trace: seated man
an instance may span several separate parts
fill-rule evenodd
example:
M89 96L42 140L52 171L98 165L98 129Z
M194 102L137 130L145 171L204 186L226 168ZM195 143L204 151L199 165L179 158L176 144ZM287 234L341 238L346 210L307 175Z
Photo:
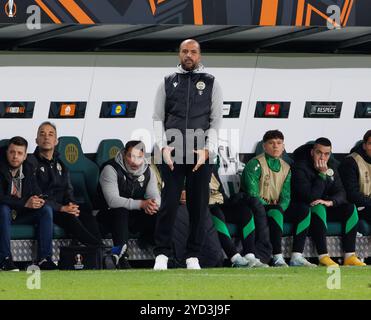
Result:
M290 264L294 266L313 266L302 257L306 237L309 231L316 246L319 257L319 264L325 266L334 266L338 265L328 256L326 239L327 221L339 221L342 223L343 233L342 239L345 254L344 265L360 266L365 265L355 255L355 244L358 222L358 214L354 205L346 201L346 195L338 173L335 168L330 168L328 163L331 153L332 146L330 140L322 137L317 139L314 144L307 144L300 147L294 151L294 164L292 168L292 202L288 211L295 221L295 227L293 251Z
M20 271L13 263L10 246L10 230L12 222L19 220L19 218L26 218L28 224L37 225L38 261L39 269L48 270L56 269L57 267L51 259L52 255L53 215L51 207L45 204L45 201L41 197L41 191L37 184L32 166L26 161L28 142L23 138L18 136L10 139L6 151L6 155L3 157L4 148L0 151L2 156L0 162L0 263L1 270L14 271Z
M343 161L339 168L339 170L347 195L348 201L355 204L358 209L360 218L365 220L371 225L371 130L368 130L363 137L363 143L352 149L352 153L347 157Z
M232 263L232 267L268 267L268 265L263 263L257 258L255 256L255 229L254 216L245 199L237 195L234 197L228 198L225 192L219 177L217 167L214 166L210 184L210 191L209 206L215 228L216 228L220 242L225 253ZM227 222L236 224L239 229L240 236L242 243L242 255L238 252L230 234L226 224Z
M44 195L47 195L47 204L53 208L53 222L64 229L74 240L78 240L85 245L97 246L101 244L101 238L96 220L89 208L82 208L77 204L75 199L68 169L60 159L58 154L55 148L58 143L56 126L49 122L44 122L38 128L36 141L37 147L34 152L35 153L28 158L35 168L37 181Z
M98 192L99 205L102 210L98 213L97 220L112 233L114 247L112 248L112 252L116 259L116 263L117 267L123 269L131 267L128 262L127 247L129 235L129 226L133 230L152 235L155 224L154 215L158 211L161 200L160 194L157 185L157 179L144 157L145 151L145 145L140 141L128 141L123 150L117 154L115 158L108 161L103 165L99 181Z
M264 206L268 218L270 237L273 249L273 266L278 267L288 267L282 255L281 242L283 230L284 212L288 208L290 201L290 184L291 176L290 167L285 161L281 159L284 149L284 136L279 130L272 130L266 132L263 137L263 144L264 152L250 160L246 165L242 174L241 183L242 190L247 193L249 197L258 199Z

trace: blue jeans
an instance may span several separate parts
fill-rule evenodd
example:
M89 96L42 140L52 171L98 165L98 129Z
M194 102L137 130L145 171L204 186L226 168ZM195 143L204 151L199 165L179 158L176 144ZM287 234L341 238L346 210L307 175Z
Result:
M51 207L45 204L41 209L23 209L20 213L18 210L18 215L26 216L30 219L24 224L31 224L37 226L36 230L38 247L38 260L52 256L52 246L53 224L53 211ZM11 253L10 242L11 238L12 210L8 205L0 204L0 262L7 257L11 257Z

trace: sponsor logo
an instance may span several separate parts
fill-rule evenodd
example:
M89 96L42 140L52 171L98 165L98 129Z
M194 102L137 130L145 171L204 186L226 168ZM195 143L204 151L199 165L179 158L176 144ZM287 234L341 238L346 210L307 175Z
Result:
M324 114L333 115L336 113L337 109L336 105L312 105L311 108L310 114L314 115L315 114Z
M8 114L24 114L26 110L25 106L21 105L16 106L16 105L13 104L7 107L6 106L5 113Z
M307 101L305 107L304 117L307 118L340 118L342 107L343 102L317 102Z
M230 115L231 108L231 104L224 104L222 110L223 110L223 114L221 115L226 116Z
M265 111L264 115L267 116L279 116L280 110L280 104L276 103L277 104L273 104L267 103L265 109Z
M111 116L122 116L126 115L126 112L127 108L126 104L112 104L111 111Z
M60 112L60 116L65 117L71 117L75 116L76 110L76 104L62 104L61 107Z

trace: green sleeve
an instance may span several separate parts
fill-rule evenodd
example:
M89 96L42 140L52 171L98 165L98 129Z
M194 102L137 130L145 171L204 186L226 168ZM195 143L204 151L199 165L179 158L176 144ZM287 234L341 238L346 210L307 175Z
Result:
M241 179L241 185L242 191L248 194L249 196L258 198L261 202L264 205L268 204L260 197L259 187L261 172L261 167L258 160L254 159L251 159L246 165L243 171Z
M287 210L288 207L290 203L291 193L291 170L290 170L284 182L280 196L280 200L279 204L284 211Z

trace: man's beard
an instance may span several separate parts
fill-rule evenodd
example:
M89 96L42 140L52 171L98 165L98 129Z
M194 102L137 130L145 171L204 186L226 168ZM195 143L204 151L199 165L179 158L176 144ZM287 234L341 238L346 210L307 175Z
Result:
M183 63L181 64L183 69L187 71L192 71L196 69L196 64L192 62L192 63L191 67L187 67L185 63Z

